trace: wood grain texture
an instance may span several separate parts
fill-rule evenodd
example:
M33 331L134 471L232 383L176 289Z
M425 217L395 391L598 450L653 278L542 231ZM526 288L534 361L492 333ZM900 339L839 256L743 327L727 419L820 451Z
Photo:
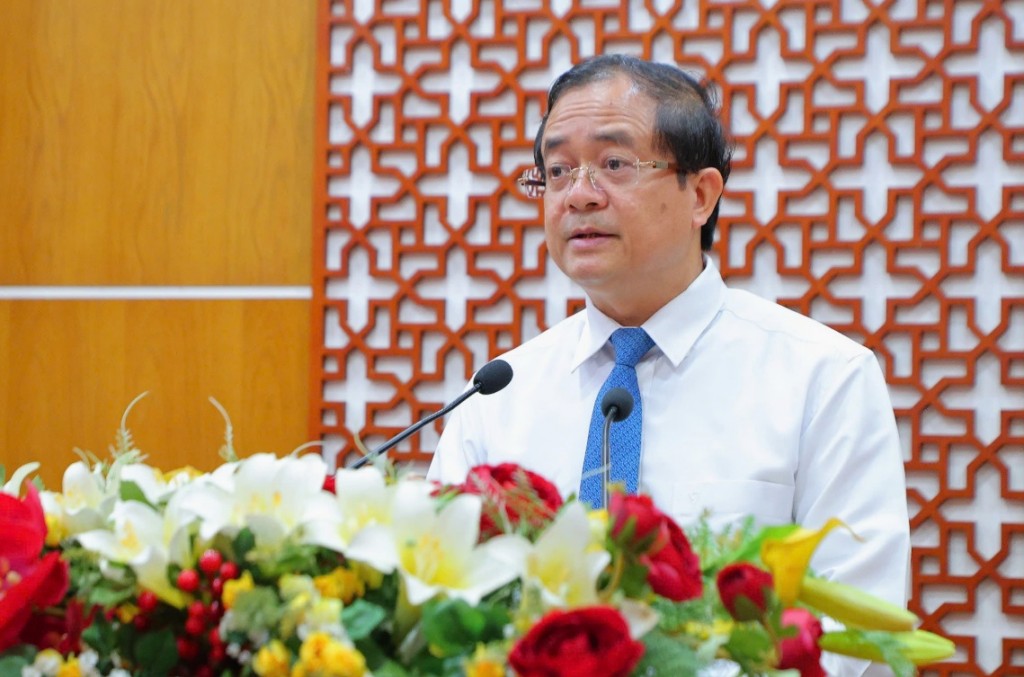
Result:
M0 5L0 229L0 285L299 284L310 283L312 149L315 6L312 0L4 0Z
M138 393L150 392L133 410L127 422L137 444L155 465L167 469L188 464L207 471L219 464L218 452L224 441L225 426L222 417L206 398L212 395L227 409L234 427L235 449L243 456L264 450L284 455L307 440L306 413L308 404L309 301L0 301L0 461L9 469L35 459L45 464L41 475L48 486L58 486L64 468L76 459L75 446L103 456L113 441L123 410Z

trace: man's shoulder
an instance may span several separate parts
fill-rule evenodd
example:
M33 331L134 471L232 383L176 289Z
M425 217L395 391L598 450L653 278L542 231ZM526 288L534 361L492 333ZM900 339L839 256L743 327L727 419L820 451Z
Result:
M850 359L868 354L868 349L850 338L823 323L745 290L729 288L723 310L735 321L743 324L752 337L758 335L801 344L809 348L815 347L844 359Z
M541 356L549 357L553 350L575 351L585 324L585 313L581 311L569 316L505 353L501 358L514 361L530 360Z

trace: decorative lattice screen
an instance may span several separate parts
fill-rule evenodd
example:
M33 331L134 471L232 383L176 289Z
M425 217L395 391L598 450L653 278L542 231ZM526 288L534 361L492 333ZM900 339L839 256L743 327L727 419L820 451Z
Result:
M904 443L914 544L912 605L927 627L953 636L961 653L937 674L1024 675L1024 648L1024 1L897 0L657 1L486 0L481 2L321 0L318 96L318 192L312 432L325 441L328 457L353 452L357 435L371 447L455 397L473 371L492 356L542 331L579 306L579 293L545 257L538 206L519 198L512 178L532 162L530 149L549 83L576 60L596 53L627 52L680 64L716 82L738 147L715 254L728 281L822 320L875 350L888 377ZM396 457L409 462L426 461L440 427L411 438Z

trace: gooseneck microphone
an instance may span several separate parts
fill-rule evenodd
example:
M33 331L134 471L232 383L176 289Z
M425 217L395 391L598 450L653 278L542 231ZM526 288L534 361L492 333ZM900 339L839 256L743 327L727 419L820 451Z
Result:
M602 484L605 510L609 509L610 437L610 429L612 422L622 421L629 417L634 405L634 400L632 396L625 388L617 387L609 389L602 399L600 407L604 417L604 423L602 437L602 465L603 469Z
M471 387L442 409L420 420L360 459L350 466L351 469L360 468L368 462L383 454L431 422L451 411L472 395L478 392L485 395L493 394L501 390L509 384L513 376L513 371L510 365L504 360L496 359L484 365L474 376ZM633 401L630 397L630 409Z

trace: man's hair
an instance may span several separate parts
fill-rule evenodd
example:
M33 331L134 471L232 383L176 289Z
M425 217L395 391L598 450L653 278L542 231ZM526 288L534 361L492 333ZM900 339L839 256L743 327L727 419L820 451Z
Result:
M655 127L652 131L654 148L673 155L682 181L688 175L708 167L716 168L726 181L730 173L732 148L718 113L717 101L711 88L675 66L643 60L633 56L616 54L592 57L579 63L556 79L548 93L547 110L536 136L534 147L535 163L543 169L542 139L548 117L560 97L570 90L621 75L626 76L638 91L656 102ZM701 230L701 247L704 251L711 249L720 206L720 198Z

